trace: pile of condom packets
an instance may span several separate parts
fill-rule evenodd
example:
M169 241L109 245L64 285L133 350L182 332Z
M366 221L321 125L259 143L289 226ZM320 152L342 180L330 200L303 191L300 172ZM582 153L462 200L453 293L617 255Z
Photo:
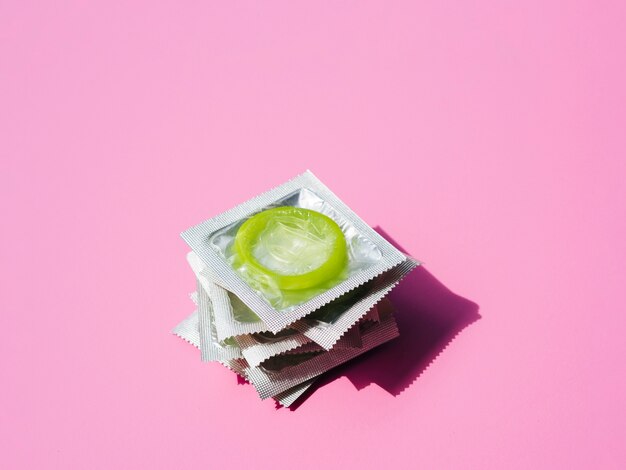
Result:
M398 336L398 330L387 294L419 263L401 252L370 227L309 171L291 180L183 232L182 237L192 250L186 258L196 277L196 291L190 295L196 310L173 329L173 333L199 348L202 360L219 362L253 385L262 399L273 398L283 406L290 406L301 397L320 375Z

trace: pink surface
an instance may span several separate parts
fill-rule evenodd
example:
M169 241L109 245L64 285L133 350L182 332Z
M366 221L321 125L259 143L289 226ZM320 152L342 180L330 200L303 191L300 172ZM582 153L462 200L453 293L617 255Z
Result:
M0 308L0 468L18 468L286 468L624 468L626 460L625 285L626 9L624 2L332 2L152 2L3 2L0 6ZM297 174L309 167L370 224L378 227L427 265L395 292L403 338L342 372L294 411L277 409L217 364L201 364L198 352L168 332L193 309L186 293L195 287L179 232ZM444 349L453 334L473 321Z

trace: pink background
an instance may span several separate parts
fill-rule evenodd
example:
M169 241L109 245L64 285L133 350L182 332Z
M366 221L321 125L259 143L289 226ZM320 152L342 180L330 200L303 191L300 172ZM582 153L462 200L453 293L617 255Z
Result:
M625 282L626 196L626 3L621 1L427 2L77 2L0 2L0 335L0 468L231 468L520 468L623 468L626 464ZM377 226L426 265L394 293L403 338L351 367L344 368L294 411L276 408L217 364L202 364L196 350L170 334L170 329L194 309L186 294L195 287L179 232L289 178L309 167L371 225Z

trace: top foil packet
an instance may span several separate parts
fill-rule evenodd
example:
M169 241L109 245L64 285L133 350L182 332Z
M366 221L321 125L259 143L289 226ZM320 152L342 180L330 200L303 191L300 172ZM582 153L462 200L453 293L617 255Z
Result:
M318 179L309 170L287 182L184 231L181 236L206 265L212 276L212 281L233 293L264 321L272 333L276 333L326 304L349 292L406 260L405 256L371 228Z

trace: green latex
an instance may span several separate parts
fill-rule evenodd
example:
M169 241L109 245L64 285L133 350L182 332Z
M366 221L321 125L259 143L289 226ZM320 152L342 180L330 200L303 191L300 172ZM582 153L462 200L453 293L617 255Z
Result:
M247 275L254 277L257 285L271 285L282 291L299 291L285 295L291 299L302 298L301 291L319 288L339 277L347 263L347 253L345 237L339 226L331 219L325 215L312 210L289 206L284 206L266 210L255 215L242 224L236 235L233 248L239 265Z

